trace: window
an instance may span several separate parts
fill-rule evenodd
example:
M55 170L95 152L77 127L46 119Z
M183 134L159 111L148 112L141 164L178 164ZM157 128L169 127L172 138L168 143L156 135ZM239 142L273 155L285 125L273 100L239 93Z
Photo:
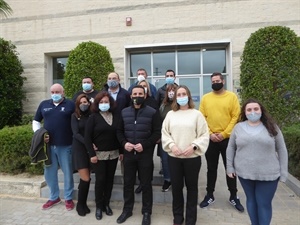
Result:
M63 81L68 57L57 57L52 59L53 71L53 84L55 83L59 83L63 85Z

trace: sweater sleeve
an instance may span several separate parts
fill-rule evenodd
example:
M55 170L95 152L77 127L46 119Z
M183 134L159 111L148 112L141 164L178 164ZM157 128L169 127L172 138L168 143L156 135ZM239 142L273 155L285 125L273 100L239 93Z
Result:
M79 129L78 120L74 114L73 113L71 120L71 126L73 134L73 138L74 138L83 144L85 144L84 141L84 137L79 133Z
M161 141L162 139L162 144L163 150L167 152L171 152L171 148L175 145L175 141L173 139L171 135L170 126L170 121L171 113L169 112L166 116L163 122L162 127L162 136Z
M209 132L207 124L205 119L201 112L197 118L196 135L197 135L195 140L191 143L197 146L198 148L195 152L195 154L200 155L204 155L204 154L207 150L209 142Z
M240 106L239 101L236 95L234 93L233 97L234 95L231 105L232 103L231 119L228 125L224 131L222 132L221 133L224 138L229 138L231 134L232 130L237 122L240 115Z
M236 127L239 125L236 125L232 131L228 144L226 151L226 164L227 162L226 168L226 172L227 174L232 173L236 173L235 171L234 164L234 160L237 147L236 144Z
M96 156L96 152L94 151L93 144L93 136L94 120L94 116L91 115L87 121L85 129L85 133L84 140L87 151L88 150L90 158Z
M278 133L275 138L275 143L276 153L277 151L280 167L280 181L285 182L288 176L288 155L287 150L284 139L282 133L278 127L277 128Z

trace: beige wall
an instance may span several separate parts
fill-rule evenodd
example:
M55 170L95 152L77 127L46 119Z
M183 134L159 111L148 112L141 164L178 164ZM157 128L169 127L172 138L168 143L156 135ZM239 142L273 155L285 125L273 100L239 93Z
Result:
M0 19L0 36L6 40L10 40L17 46L17 50L24 66L24 74L27 78L25 85L28 100L24 106L24 110L31 113L35 111L40 101L49 97L49 89L51 78L49 72L49 56L62 52L68 52L77 46L80 42L92 40L106 46L110 52L117 72L123 77L124 73L124 45L142 45L170 43L215 41L225 39L231 41L232 55L232 75L234 80L239 78L240 56L243 50L244 44L251 34L262 27L274 25L288 26L300 36L300 0L248 0L221 0L160 0L142 1L134 0L128 1L120 0L116 1L106 0L89 0L85 1L77 0L60 1L56 0L5 0L14 10L13 15L6 19ZM124 24L127 16L132 17L132 26L128 27Z

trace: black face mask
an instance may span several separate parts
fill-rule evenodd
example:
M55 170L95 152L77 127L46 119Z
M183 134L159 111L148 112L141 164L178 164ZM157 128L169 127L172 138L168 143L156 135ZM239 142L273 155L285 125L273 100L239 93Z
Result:
M141 105L144 101L144 97L132 97L132 101L134 105Z
M214 91L218 91L223 88L223 83L214 83L212 84L212 88Z

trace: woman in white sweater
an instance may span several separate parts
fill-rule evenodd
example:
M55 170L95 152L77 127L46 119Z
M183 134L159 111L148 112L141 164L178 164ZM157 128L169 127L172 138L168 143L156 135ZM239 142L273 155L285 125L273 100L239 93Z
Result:
M183 85L179 85L174 96L177 99L172 102L172 110L168 112L162 126L162 142L163 148L168 154L168 159L172 185L172 193L173 201L172 205L173 211L173 218L174 225L182 224L184 220L184 205L183 188L185 182L187 189L186 216L186 225L195 225L197 218L198 183L198 178L201 165L201 155L204 155L207 149L209 141L209 130L205 119L200 111L194 109L194 106L189 89Z
M246 195L246 199L247 209L252 225L269 225L272 217L272 201L279 181L285 182L288 175L288 155L283 136L280 130L266 110L264 106L256 100L250 99L243 104L241 111L241 122L237 123L231 134L227 150L227 173L229 177L239 176L238 177Z

